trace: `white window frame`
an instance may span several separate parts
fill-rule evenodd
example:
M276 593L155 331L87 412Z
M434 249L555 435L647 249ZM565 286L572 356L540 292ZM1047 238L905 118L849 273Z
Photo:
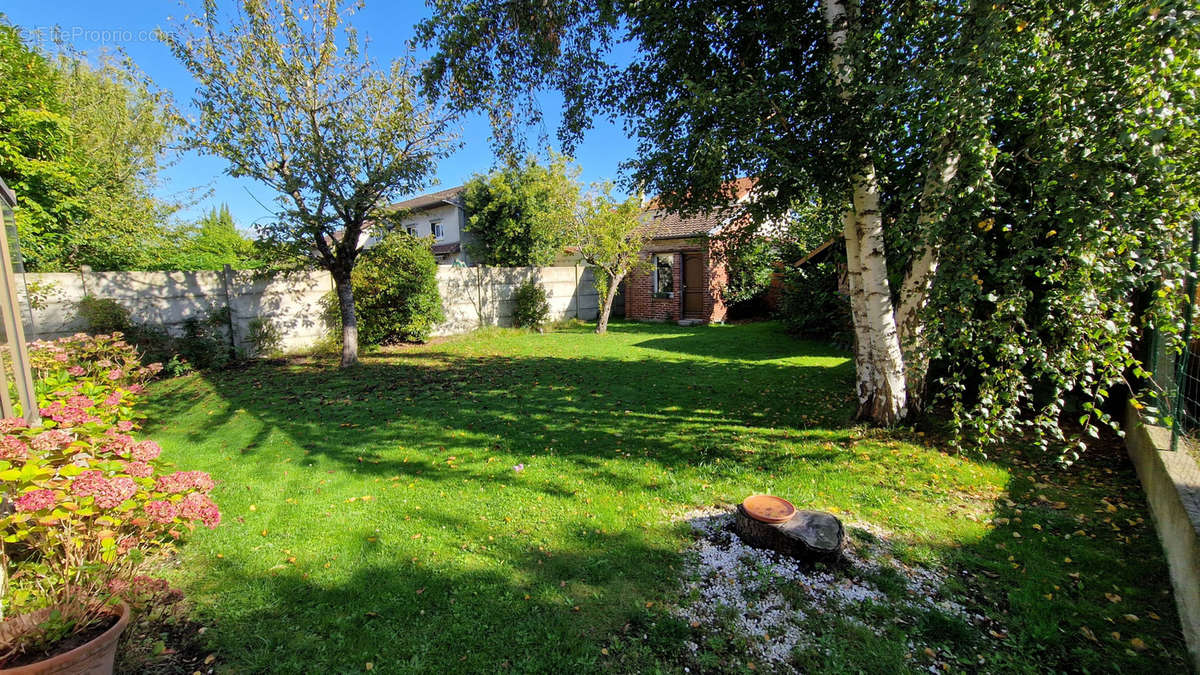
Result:
M415 223L405 224L406 232L411 236L417 236L418 232L417 224Z
M651 293L655 295L665 293L671 298L674 294L674 279L675 257L674 253L667 253L663 254L654 254L652 260L652 276ZM661 289L659 270L659 259L665 259L671 272L669 279L670 289L665 291Z
M435 220L430 222L430 228L435 240L442 241L445 237L445 231L441 220Z

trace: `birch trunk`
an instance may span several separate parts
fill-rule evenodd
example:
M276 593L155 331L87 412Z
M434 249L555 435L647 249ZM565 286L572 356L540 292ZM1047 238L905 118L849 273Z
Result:
M887 272L882 216L879 209L879 188L872 161L864 158L862 172L856 177L854 195L855 227L858 240L859 263L861 267L862 298L871 340L871 355L874 384L873 391L865 399L860 396L860 417L879 423L889 425L899 421L907 414L907 402L904 360L895 321L894 307Z
M929 227L942 217L943 205L941 201L957 173L960 156L958 152L949 148L949 140L943 142L940 164L930 167L922 192L918 222L918 230L925 242L920 255L914 262L901 287L900 302L896 315L901 347L904 351L909 409L914 412L923 408L929 359L925 347L921 314L927 303L939 260L939 252L935 237L930 236Z
M857 175L853 179L853 202L844 219L844 234L846 242L848 280L851 292L851 312L855 327L857 391L859 406L858 417L882 424L896 424L906 413L906 390L905 371L887 273L882 219L879 209L879 187L867 149L863 147ZM833 53L832 66L844 99L850 99L848 87L853 77L843 55L848 29L847 0L823 0Z

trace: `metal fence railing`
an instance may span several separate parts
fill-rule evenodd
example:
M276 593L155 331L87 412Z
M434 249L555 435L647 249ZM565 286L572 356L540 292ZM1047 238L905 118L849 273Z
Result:
M1181 336L1169 341L1157 330L1151 337L1148 363L1157 420L1171 430L1171 450L1178 450L1182 445L1194 449L1200 448L1200 331L1195 330L1197 295L1197 274L1200 269L1200 216L1193 219L1190 265L1190 272L1185 283L1185 293L1188 301L1184 309Z

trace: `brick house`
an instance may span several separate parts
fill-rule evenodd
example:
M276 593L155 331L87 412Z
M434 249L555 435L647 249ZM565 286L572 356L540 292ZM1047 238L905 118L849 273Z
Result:
M625 283L625 313L627 318L637 320L723 322L729 310L721 294L729 275L720 253L721 242L714 237L727 227L736 225L741 214L738 206L750 198L755 179L741 178L731 183L732 201L729 208L688 217L656 208L657 200L651 200L646 207L644 228L650 233L642 253L649 264L649 272L631 272Z

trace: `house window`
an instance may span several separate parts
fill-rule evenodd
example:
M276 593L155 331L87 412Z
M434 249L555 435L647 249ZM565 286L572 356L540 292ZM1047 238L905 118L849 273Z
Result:
M655 254L652 274L652 293L656 296L669 297L674 290L673 266L674 260L674 254Z
M431 229L432 233L436 240L441 241L444 237L444 229L442 223L439 221L431 221Z
M409 224L405 226L407 233L411 236L417 236L417 228L415 224Z

